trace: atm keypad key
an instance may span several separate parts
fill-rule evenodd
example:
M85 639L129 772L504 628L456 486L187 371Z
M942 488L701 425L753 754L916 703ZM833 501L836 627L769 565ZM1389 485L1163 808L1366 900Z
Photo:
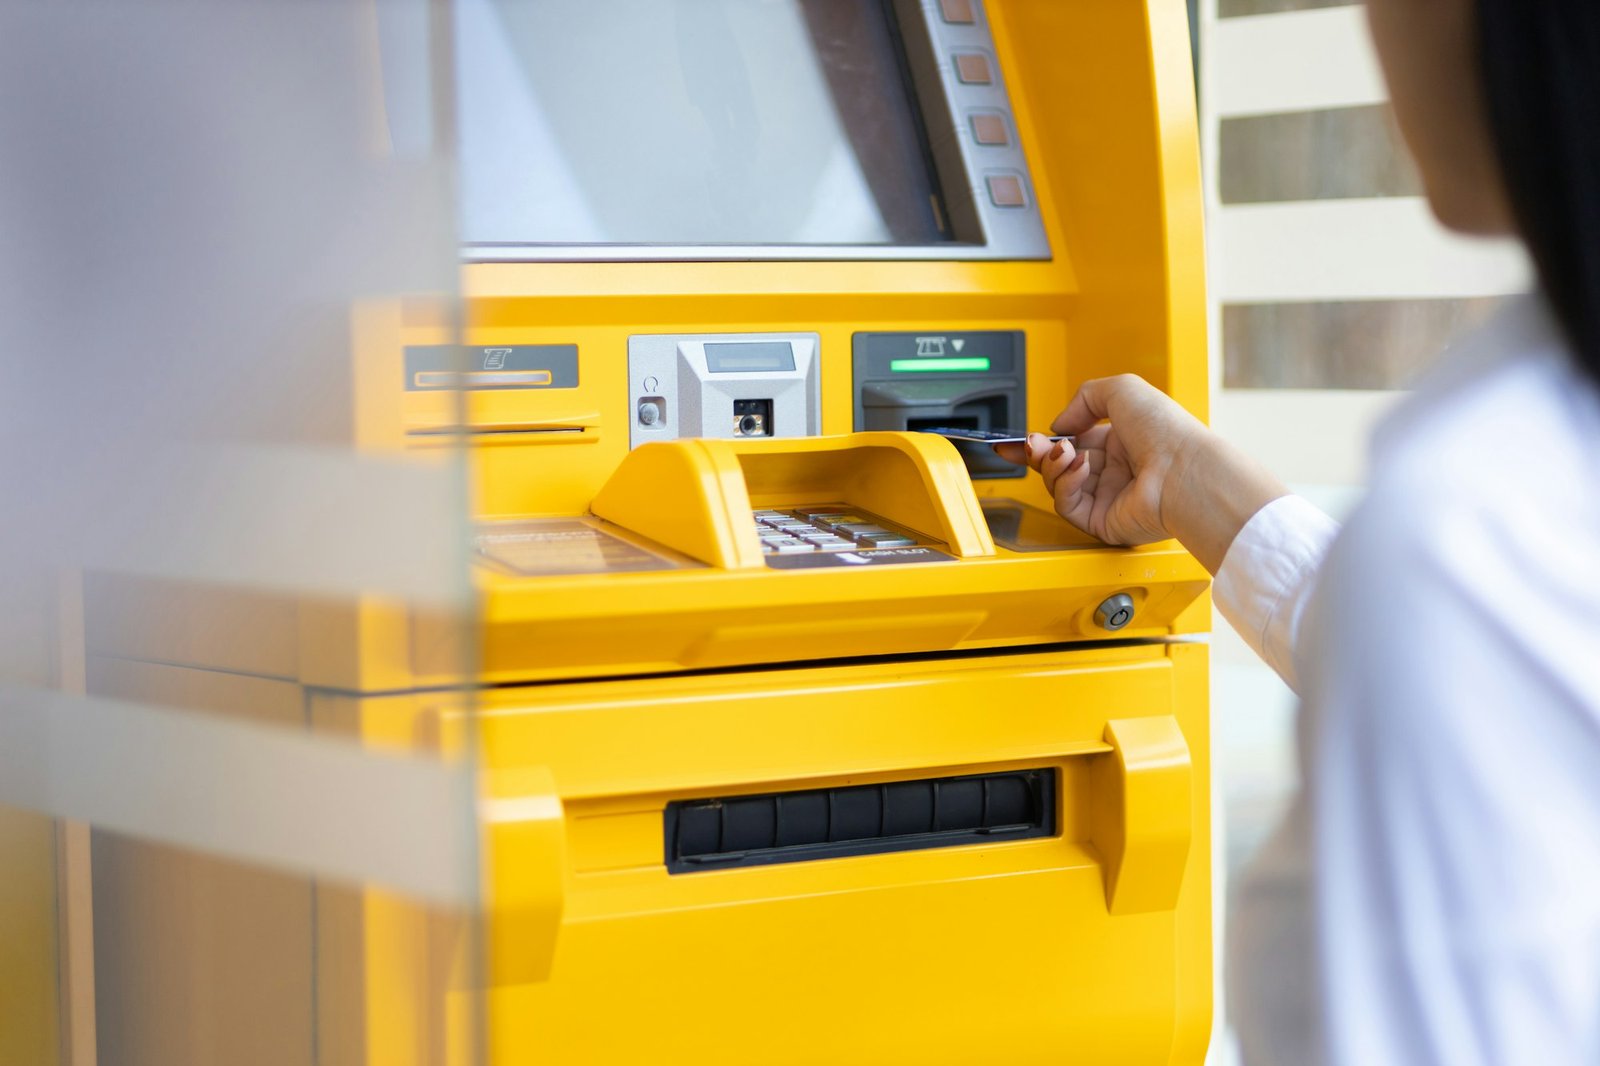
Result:
M831 552L917 546L915 537L887 528L870 515L836 505L818 507L801 507L786 511L766 509L753 512L764 554L794 554L811 551Z

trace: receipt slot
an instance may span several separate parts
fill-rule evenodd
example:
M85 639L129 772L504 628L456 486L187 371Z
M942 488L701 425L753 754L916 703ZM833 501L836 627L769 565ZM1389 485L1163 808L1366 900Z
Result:
M946 427L980 430L1026 430L1026 388L1025 335L1019 331L983 331L958 333L856 333L853 338L855 425L858 430L918 430ZM1025 470L998 457L989 445L975 442L955 442L971 477L978 479L1023 477Z

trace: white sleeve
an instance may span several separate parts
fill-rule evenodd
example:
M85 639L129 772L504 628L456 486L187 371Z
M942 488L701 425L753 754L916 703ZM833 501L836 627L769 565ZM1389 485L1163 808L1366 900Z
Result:
M1328 559L1306 635L1316 654L1301 654L1307 759L1305 784L1314 850L1316 983L1323 1001L1325 1066L1482 1066L1600 1062L1600 671L1592 667L1600 636L1595 583L1585 587L1581 570L1526 548L1544 534L1521 535L1495 516L1467 509L1423 515L1387 499L1353 521ZM1542 514L1515 520L1540 527Z
M1214 601L1225 618L1290 687L1298 690L1293 657L1304 607L1314 586L1316 574L1339 528L1337 523L1299 496L1288 495L1268 503L1245 524L1228 550L1214 580Z

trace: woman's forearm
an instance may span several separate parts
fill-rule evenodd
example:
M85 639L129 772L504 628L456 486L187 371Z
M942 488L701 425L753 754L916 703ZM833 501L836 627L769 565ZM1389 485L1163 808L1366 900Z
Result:
M1203 430L1181 456L1175 456L1161 495L1161 522L1214 576L1219 570L1231 544L1244 525L1266 504L1289 493L1287 487L1261 464L1211 431Z

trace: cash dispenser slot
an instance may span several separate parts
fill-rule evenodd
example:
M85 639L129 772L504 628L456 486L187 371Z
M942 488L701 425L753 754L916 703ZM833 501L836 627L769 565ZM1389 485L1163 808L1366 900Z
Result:
M1055 834L1056 769L1045 768L1017 771L668 803L663 816L667 867L671 874L1044 837Z

